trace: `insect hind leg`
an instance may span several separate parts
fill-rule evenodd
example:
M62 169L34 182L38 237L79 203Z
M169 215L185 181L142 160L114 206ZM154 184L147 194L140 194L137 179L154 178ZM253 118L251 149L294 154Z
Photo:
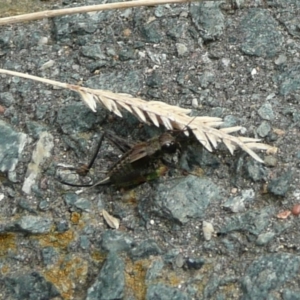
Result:
M84 164L82 165L78 168L75 168L73 167L67 169L71 170L75 170L77 174L81 176L85 176L88 174L94 163L100 150L103 141L104 135L104 133L102 133L97 146L95 150L94 154L89 164L88 165ZM57 179L60 183L71 186L78 187L86 187L93 186L93 184L81 184L79 185L75 184L59 179Z

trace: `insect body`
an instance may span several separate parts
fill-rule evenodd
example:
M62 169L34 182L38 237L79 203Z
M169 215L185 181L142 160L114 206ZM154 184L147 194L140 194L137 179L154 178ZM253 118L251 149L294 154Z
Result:
M152 139L129 146L122 147L122 150L128 149L121 157L111 168L108 172L106 178L93 184L85 185L74 185L67 182L61 181L61 183L73 186L88 186L90 187L100 185L112 184L118 187L125 187L134 186L146 181L153 180L164 174L167 170L167 167L159 163L158 162L164 153L174 153L179 146L174 137L170 133L166 132ZM117 146L122 139L113 137L113 136L110 132L105 135ZM102 135L97 151L90 164L83 169L88 170L92 165L99 150L103 137Z

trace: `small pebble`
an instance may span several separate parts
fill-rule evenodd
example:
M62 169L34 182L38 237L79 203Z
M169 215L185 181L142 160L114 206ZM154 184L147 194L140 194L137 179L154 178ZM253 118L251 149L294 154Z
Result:
M211 223L204 221L203 222L203 228L202 226L203 231L204 239L207 241L211 240L212 235L214 231L213 225Z
M277 213L277 218L282 219L286 219L291 213L291 211L287 210L282 212L281 211L278 215Z
M232 188L231 192L232 194L236 194L238 191L238 189L236 188Z
M300 213L300 204L296 204L292 209L292 214L296 216L298 216Z

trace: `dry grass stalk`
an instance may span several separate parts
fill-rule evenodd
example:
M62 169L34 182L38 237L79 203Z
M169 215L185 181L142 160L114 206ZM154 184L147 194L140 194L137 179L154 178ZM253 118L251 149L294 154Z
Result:
M189 2L197 0L138 0L136 1L132 1L111 3L96 5L78 7L62 9L54 10L50 10L15 16L0 18L0 26L3 25L11 24L20 22L37 20L45 18L49 18L59 16L81 13L93 12L97 11L117 9L123 9L137 7L146 6L150 6L166 4L182 3Z
M218 129L214 128L222 124L222 119L213 117L198 117L194 118L187 115L191 110L170 105L159 101L147 101L124 94L120 94L105 90L87 88L75 85L64 83L22 73L0 69L0 73L21 77L72 90L80 94L83 100L92 111L96 111L97 102L121 118L122 116L121 110L126 110L134 115L141 121L145 123L152 123L157 126L161 124L169 130L176 129L184 129L187 127L192 131L200 143L209 151L211 151L216 148L218 143L223 142L232 154L237 147L239 147L246 152L257 161L263 163L263 160L252 150L266 150L270 153L276 153L277 148L259 142L259 139L229 135L231 133L239 131L242 127L238 126Z

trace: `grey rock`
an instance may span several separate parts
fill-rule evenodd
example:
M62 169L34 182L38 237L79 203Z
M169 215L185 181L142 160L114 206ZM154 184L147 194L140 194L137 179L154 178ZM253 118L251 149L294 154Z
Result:
M0 119L0 172L8 172L9 178L10 176L14 177L14 171L19 160L21 154L27 142L28 138L26 134L17 132L10 126L6 123Z
M300 300L300 290L293 290L285 288L282 293L283 300Z
M166 7L164 5L160 5L155 8L155 12L154 13L157 18L159 18L165 15Z
M38 300L45 299L52 299L61 295L59 293L53 284L45 280L40 274L36 272L32 272L32 273L17 277L13 278L8 277L4 278L5 290L15 299L21 300L22 299ZM4 299L12 299L10 296Z
M100 89L110 90L117 93L126 93L134 95L142 88L143 84L143 80L144 74L139 70L135 71L124 72L116 71L111 71L104 73L103 71L99 76L94 76L86 81L86 86L97 89L102 88Z
M295 5L295 9L288 9L284 9L280 10L280 14L278 19L279 19L282 24L284 24L285 27L288 31L291 36L299 38L300 37L299 28L299 21L298 14L299 4L295 1L287 1L283 4L288 5L290 5L290 8L294 7Z
M121 232L112 230L106 230L102 235L101 241L100 246L101 244L101 249L108 252L126 252L130 251L133 247L134 246L133 239L131 238L127 235Z
M232 127L236 126L238 121L236 117L231 115L226 115L228 116L225 116L223 120L225 122L220 126L223 127Z
M92 286L88 290L86 300L114 300L123 299L125 290L125 278L124 274L125 270L124 271L125 266L123 261L119 258L115 252L110 252L107 257L107 258L102 267L101 270Z
M263 121L257 129L257 132L260 137L265 137L270 133L271 129L271 127L269 123L265 121L264 122Z
M85 250L89 249L90 245L90 241L87 235L81 235L80 238L80 245L81 249Z
M162 268L163 270L164 264L163 260L159 257L151 261L151 264L147 271L145 279L146 283L147 284L148 284L152 281L156 280L159 275L160 275Z
M295 8L299 8L299 4L298 0L276 0L276 2L274 2L274 6L271 7L278 7L282 9L283 8L285 12L286 8L290 8L289 7L294 5ZM291 11L293 12L294 10L292 9Z
M216 169L220 164L220 162L218 158L212 153L203 148L202 146L198 145L191 145L183 152L180 158L179 164L181 169L188 171L192 171L195 166L207 167L211 167L212 169Z
M9 49L10 47L10 43L12 36L13 34L14 36L13 30L3 30L3 31L0 37L0 41L1 49Z
M124 61L131 60L135 59L136 55L135 50L132 48L126 48L122 49L119 53L119 57L120 61Z
M95 60L97 61L93 61L89 63L88 62L86 66L88 70L92 73L94 73L98 71L100 69L105 67L109 67L110 66L110 62L106 60Z
M186 24L178 24L177 22L173 23L171 22L167 24L170 29L167 32L167 36L171 37L173 40L177 40L185 36L186 32ZM185 45L184 45L185 47L187 46Z
M252 9L248 9L244 17L241 21L240 25L241 43L241 49L245 54L257 56L270 58L275 56L281 49L284 38L280 31L278 29L279 24L267 10L254 8ZM269 30L265 30L266 27Z
M270 220L270 216L272 216L274 212L274 208L270 207L266 207L259 211L248 211L245 213L234 216L226 219L225 226L219 231L222 233L228 233L234 231L245 231L249 232L254 235L259 235L268 225Z
M220 285L221 278L215 274L213 274L209 279L205 287L204 292L204 298L206 299L210 299L215 292L216 292Z
M256 241L256 245L261 246L265 245L271 241L272 240L273 240L276 235L274 232L265 232L267 233L263 233L259 235Z
M83 211L90 212L91 210L91 202L87 199L81 197L81 198L76 199L74 203L74 206L78 208Z
M171 299L174 300L186 300L190 299L188 295L186 293L179 290L159 283L160 284L151 285L148 287L146 296L146 300L167 300Z
M279 88L280 95L287 96L287 95L298 91L299 93L300 87L300 64L296 64L288 68L288 69L274 77L275 81L279 83L280 85L280 90Z
M171 264L175 267L174 268L177 266L173 264L176 263L176 258L181 254L180 250L176 248L173 248L171 249L165 254L164 254L163 258L165 263L167 264Z
M278 65L280 65L286 63L287 59L286 55L282 54L281 53L275 61L275 64Z
M159 24L156 22L152 22L150 23L142 26L144 27L141 28L141 32L143 39L144 37L145 42L150 43L158 43L161 41L162 37L159 32Z
M0 93L0 104L6 107L9 107L16 102L15 101L13 94L9 92L4 92Z
M49 109L49 105L47 104L41 104L36 107L36 111L35 114L37 119L39 120L43 120L48 112Z
M74 206L75 202L78 200L79 196L77 194L73 193L67 193L63 195L63 199L64 198L66 204L69 205Z
M131 8L127 8L129 9L124 9L126 10L122 11L121 16L127 19L132 15L132 13L133 9Z
M42 249L42 255L43 261L46 266L53 264L55 264L59 258L59 254L55 248L51 247L46 247Z
M47 131L48 129L48 127L37 122L33 121L29 121L26 123L26 127L29 135L33 137L34 139L38 139L41 132Z
M158 92L157 89L149 88L147 92L147 95L152 98L154 99L158 99L161 98L161 93Z
M30 203L27 199L23 199L21 198L18 203L19 207L22 209L27 211L32 214L37 214L36 210L35 209L31 207Z
M86 159L88 154L86 150L88 147L88 142L86 138L83 138L76 134L72 134L74 135L64 135L62 138L63 142L66 144L67 148L69 148L73 151L75 152L76 156ZM92 157L92 152L90 154Z
M174 180L176 183L169 187L164 184L160 184L157 189L157 192L153 200L153 212L154 212L163 217L183 223L187 222L193 218L200 218L204 216L207 207L212 200L217 200L219 197L219 189L211 180L204 178L199 178L195 176L188 176L183 179Z
M67 221L65 220L59 220L56 225L56 228L57 232L61 233L65 232L69 229L69 225Z
M271 155L267 155L266 157L265 155L264 161L265 165L269 167L273 167L277 166L278 162L278 159L275 157Z
M145 258L147 258L151 255L156 256L161 254L163 252L162 251L159 246L158 246L154 240L146 240L134 248L130 251L130 256L133 260L137 260Z
M247 162L245 166L246 172L250 178L254 181L258 181L261 180L266 179L268 174L268 170L261 164L253 160L251 160Z
M146 81L147 86L155 88L156 87L158 87L162 85L163 84L163 80L161 75L156 71L155 71L149 76L148 77Z
M180 253L175 257L174 264L177 268L182 268L185 262L185 259L182 253Z
M94 113L85 105L81 102L63 106L58 112L57 117L57 121L61 128L63 132L67 134L71 134L80 132L84 132L90 130L94 125L103 121L104 115L99 113Z
M42 199L43 197L43 191L40 189L38 184L34 183L31 188L32 194L34 194L37 198Z
M44 234L50 232L52 225L53 227L53 222L51 218L38 216L33 216L27 215L29 216L24 216L19 220L18 220L14 226L15 227L17 231L21 231L26 232L32 234Z
M283 253L281 254L274 254L263 256L259 258L250 265L246 271L244 278L241 281L243 293L242 300L266 299L271 293L276 291L280 292L282 285L288 281L291 281L299 272L300 263L300 259L298 256L290 254Z
M163 64L167 59L167 55L164 53L157 53L153 51L154 52L150 51L147 47L147 53L152 62L159 65Z
M251 189L243 191L242 190L242 194L238 196L232 197L231 197L225 202L223 206L226 208L228 208L233 212L240 212L245 211L245 205L253 201L255 196L255 194L253 190Z
M271 104L267 102L267 103L264 104L259 108L258 113L261 118L267 120L274 120L275 117Z
M99 22L100 22L109 14L105 13L101 14L97 13L95 14L84 14L77 16L72 15L53 18L53 26L52 31L53 35L57 41L64 42L71 42L74 38L74 41L78 40L78 37L88 35L93 33L97 30Z
M22 217L18 220L9 224L2 225L1 232L18 232L34 234L39 234L46 233L50 232L51 228L53 225L52 219L48 217L33 216L27 215L29 216L24 216Z
M215 76L213 72L209 71L204 71L202 75L199 76L199 82L201 87L203 88L207 88L210 84L214 82L215 78Z
M290 170L279 177L271 180L269 183L268 187L268 191L272 193L277 196L285 196L289 188L293 177L293 174Z
M211 41L216 39L220 37L223 33L225 26L225 19L219 7L221 2L217 1L216 2L212 2L198 3L200 4L191 3L190 12L192 16L192 19L200 34L204 41Z
M105 60L106 58L106 57L100 46L101 45L90 45L88 46L83 46L81 49L81 51L82 55L95 60Z
M46 200L41 200L43 201L40 201L39 205L39 209L43 211L47 211L50 207L50 202Z

